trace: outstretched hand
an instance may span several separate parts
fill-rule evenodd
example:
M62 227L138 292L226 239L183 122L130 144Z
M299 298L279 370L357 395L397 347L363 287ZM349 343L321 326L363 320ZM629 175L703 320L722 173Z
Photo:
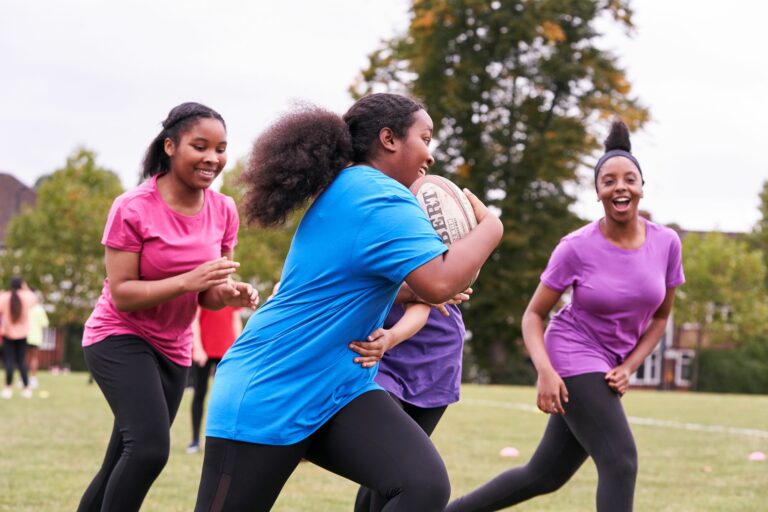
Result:
M231 274L234 273L240 264L225 257L221 257L204 263L183 275L183 285L185 290L189 292L202 292L219 285L227 283Z
M259 297L258 290L248 283L232 281L228 281L221 291L221 298L223 303L228 306L255 309L259 302Z

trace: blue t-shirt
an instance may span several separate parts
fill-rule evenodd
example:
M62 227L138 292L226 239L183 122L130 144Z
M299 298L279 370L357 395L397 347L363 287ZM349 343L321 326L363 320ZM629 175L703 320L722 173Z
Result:
M379 171L369 167L355 166L344 170L316 200L304 216L294 237L284 267L279 292L251 317L245 329L218 366L208 410L207 436L262 444L285 445L297 443L309 436L349 402L363 393L381 388L373 381L377 368L364 369L352 361L356 354L347 347L350 341L366 339L369 334L381 326L403 280L409 273L447 250L409 190Z

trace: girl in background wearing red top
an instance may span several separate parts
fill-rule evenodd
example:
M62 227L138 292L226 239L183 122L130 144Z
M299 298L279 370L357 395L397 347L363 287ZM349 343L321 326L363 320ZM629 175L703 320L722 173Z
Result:
M186 451L191 454L200 452L199 441L205 399L208 389L208 384L211 374L215 374L216 367L227 350L242 331L243 326L240 309L228 306L216 311L199 308L193 326L192 377L194 385L194 393L191 407L192 425L192 441Z
M191 362L192 324L198 305L215 310L227 305L255 307L259 297L251 285L232 281L231 276L239 264L232 260L238 227L238 216L232 199L208 189L226 163L226 126L220 114L198 103L184 103L172 109L146 154L143 165L146 182L116 198L108 217L103 238L107 278L101 296L85 326L83 341L85 357L92 374L104 394L116 419L102 466L83 496L78 511L138 511L149 488L167 461L170 445L170 427L180 403Z

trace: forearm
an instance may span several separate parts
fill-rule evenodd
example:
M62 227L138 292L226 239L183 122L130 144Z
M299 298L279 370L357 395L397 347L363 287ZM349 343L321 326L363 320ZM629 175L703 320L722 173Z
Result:
M188 292L183 275L180 275L156 281L128 280L110 286L110 291L114 305L119 311L128 312L146 310L171 300Z
M525 345L529 355L536 369L538 374L550 370L554 371L552 364L546 351L544 339L544 321L538 314L526 311L523 316L522 323L522 332Z
M217 310L222 309L225 305L223 298L223 287L229 286L225 284L223 285L218 285L211 288L200 293L198 297L198 304L202 307L209 310Z
M637 344L624 361L623 365L626 366L631 374L635 372L645 360L654 350L664 333L667 322L667 318L653 318L645 332L641 337Z
M435 258L418 269L407 278L408 283L417 295L429 302L435 304L445 302L468 287L471 281L498 244L503 233L503 227L500 220L492 215L488 215L483 221L464 238L452 244L449 250L441 257Z
M430 313L431 307L422 303L415 303L408 306L403 316L395 325L390 328L390 331L393 335L393 343L389 348L393 347L412 337L422 329L427 322Z

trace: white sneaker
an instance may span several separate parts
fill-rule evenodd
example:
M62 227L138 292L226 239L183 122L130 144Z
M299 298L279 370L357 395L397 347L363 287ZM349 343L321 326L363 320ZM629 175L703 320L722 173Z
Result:
M200 452L200 448L198 443L191 443L186 449L186 453L189 454L193 454L198 453Z
M13 393L12 388L8 387L5 387L0 394L0 397L4 399L8 399L12 398Z
M38 389L39 385L39 384L38 380L36 376L30 376L29 379L29 388L32 389Z
M21 392L21 396L24 398L28 398L26 399L32 398L33 394L32 395L32 390L28 388L24 388Z

